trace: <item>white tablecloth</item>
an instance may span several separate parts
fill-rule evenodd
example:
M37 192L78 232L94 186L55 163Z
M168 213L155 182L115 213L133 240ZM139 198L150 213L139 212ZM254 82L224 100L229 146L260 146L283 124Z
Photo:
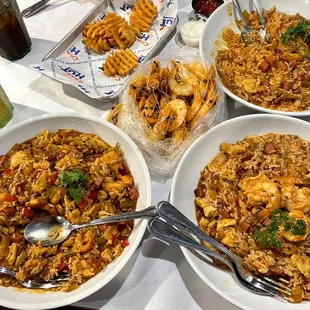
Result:
M150 310L165 309L209 309L232 310L237 308L227 302L206 285L196 274L187 262L178 246L174 245L168 246L164 243L152 238L146 233L144 241L129 262L116 278L105 287L91 296L74 305L86 308L112 310L122 309L133 310L146 309ZM90 99L73 87L61 84L28 68L27 65L40 62L45 54L75 26L96 4L97 0L52 0L50 7L25 21L33 43L32 50L25 58L14 63L0 58L0 83L15 106L14 117L9 126L20 121L40 114L61 112L74 110L83 114L89 114L101 117L110 108L111 104ZM153 203L167 199L171 182L164 184L152 183L153 197ZM180 23L186 21L191 8L189 0L179 0L179 13ZM254 112L245 108L235 107L233 103L229 102L230 117ZM179 49L173 37L161 52L171 54ZM18 0L21 10L36 2L36 0Z

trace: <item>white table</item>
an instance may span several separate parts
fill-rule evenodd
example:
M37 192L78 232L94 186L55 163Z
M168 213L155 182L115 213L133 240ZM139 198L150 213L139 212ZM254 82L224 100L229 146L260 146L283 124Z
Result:
M152 310L163 309L205 309L232 310L237 308L227 302L206 285L195 273L187 262L178 246L173 245L169 246L151 237L146 233L142 244L125 267L114 280L101 290L74 305L85 308L118 310L117 309L135 310L144 309ZM40 114L73 111L103 117L104 114L112 105L88 98L76 89L67 85L63 85L28 68L27 65L40 62L45 54L89 12L96 4L97 0L52 0L52 5L46 10L30 18L25 20L28 29L33 42L32 51L23 59L13 63L0 58L0 83L15 106L14 117L9 126L20 121ZM170 188L171 180L165 184L152 183L153 197L153 203L167 199ZM191 8L189 0L179 0L179 13L180 23L186 21ZM230 117L254 112L248 109L239 107L236 109L233 102L229 102L229 109ZM173 38L161 52L171 54L179 49ZM19 0L21 10L36 2L36 0Z

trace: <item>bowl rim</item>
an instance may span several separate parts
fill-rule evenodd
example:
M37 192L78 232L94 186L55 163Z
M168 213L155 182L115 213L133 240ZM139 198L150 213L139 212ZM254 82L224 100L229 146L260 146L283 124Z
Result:
M282 115L287 116L303 117L310 116L310 110L292 112L294 111L283 111L270 109L262 107L250 102L243 99L239 97L230 91L223 83L219 76L220 83L221 81L221 86L226 94L234 100L244 105L249 108L265 113ZM227 13L227 6L232 4L232 0L227 0L210 15L205 24L200 37L199 46L199 53L202 58L206 60L203 45L204 38L206 37L205 33L208 29L208 25L214 20L212 19L217 19L217 13L225 10Z
M104 280L96 282L89 288L77 294L63 299L57 300L57 298L53 299L53 296L57 297L57 292L46 291L46 295L50 297L49 301L42 303L22 303L18 301L11 302L13 301L3 300L0 295L0 303L6 307L15 309L36 310L56 308L69 305L79 301L93 294L108 284L124 267L133 255L142 241L147 225L147 221L141 220L139 222L137 236L122 261L117 268L114 268ZM146 203L151 205L151 181L148 168L144 158L140 150L132 139L128 135L112 124L100 118L88 115L84 115L73 112L64 112L60 113L52 113L36 116L13 125L0 132L0 139L2 139L9 136L11 132L22 129L30 123L45 120L64 118L72 118L89 121L109 128L124 139L135 152L135 156L138 157L143 173L146 177L147 183L144 185L146 189ZM16 289L16 293L22 293L25 291L19 292ZM36 295L32 292L26 292L31 294ZM13 140L11 144L15 144Z
M182 171L185 162L194 148L205 140L207 136L220 129L227 126L233 127L233 125L241 120L250 119L280 119L288 121L292 123L299 124L307 124L310 128L310 123L304 120L283 115L271 114L251 114L249 115L245 115L234 118L221 123L212 128L207 132L200 136L187 150L179 163L172 181L170 199L171 202L177 209L178 207L174 202L176 196L178 191L176 187L177 180L181 171ZM245 307L243 304L235 300L231 295L224 292L221 288L216 286L209 277L206 276L200 269L200 268L193 259L192 253L186 248L180 245L180 247L186 259L198 276L210 287L219 295L226 300L232 304L235 305L241 309L250 310L255 309L253 308ZM238 285L236 281L234 279L234 284Z

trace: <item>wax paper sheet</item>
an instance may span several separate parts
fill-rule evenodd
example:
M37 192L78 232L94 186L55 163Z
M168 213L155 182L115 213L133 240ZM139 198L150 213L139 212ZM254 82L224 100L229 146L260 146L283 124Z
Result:
M102 99L107 99L116 96L121 90L122 86L130 76L124 77L117 76L113 77L107 77L104 73L103 68L103 64L112 51L119 50L118 48L114 48L104 55L98 55L86 48L82 41L82 34L80 34L64 52L58 58L48 59L40 64L31 65L32 68L54 79L66 84L71 84L91 98ZM152 52L162 43L162 39L169 30L175 23L177 16L178 4L178 0L152 0L158 9L158 15L153 24L149 32L143 33L136 41L131 48L138 57L139 65L143 63ZM108 8L97 16L94 20L103 20L107 12L114 11L128 21L135 2L135 0L111 0Z

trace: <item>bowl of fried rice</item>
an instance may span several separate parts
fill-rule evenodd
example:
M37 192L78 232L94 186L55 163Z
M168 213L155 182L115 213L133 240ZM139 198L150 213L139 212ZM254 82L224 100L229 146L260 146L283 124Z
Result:
M33 245L26 241L23 233L27 224L40 217L53 215L63 217L73 224L82 224L98 218L143 209L150 206L151 200L150 176L143 156L133 141L115 126L98 118L71 113L44 115L20 123L1 132L0 140L0 265L16 272L17 280L9 276L0 275L0 305L15 309L47 309L61 307L78 301L90 295L103 287L120 272L137 248L144 234L147 222L141 220L84 228L73 232L62 244L46 247L41 244ZM19 281L31 280L43 282L55 279L61 275L70 278L59 287L46 290L37 290L25 289Z
M249 26L253 30L252 35L253 43L247 46L240 40L241 26L240 19L232 7L232 2L228 1L218 8L208 19L201 37L200 46L200 54L211 63L214 63L226 94L236 101L261 112L274 113L295 116L306 116L310 114L310 2L305 0L295 1L283 0L261 0L267 25L268 40L263 42L257 34L262 27L258 14L253 8L252 1L244 0L239 0L243 10L243 15ZM236 17L238 21L234 22Z
M229 271L215 261L209 264L186 249L182 248L184 255L198 275L221 296L242 309L308 309L310 296L309 284L310 256L309 248L310 236L310 168L308 164L308 152L310 148L310 123L298 119L280 115L257 114L240 117L221 123L195 141L187 151L179 164L173 180L171 192L171 203L203 230L245 261L246 266L254 273L285 279L287 287L294 293L287 303L274 298L257 295L246 290L237 284Z

